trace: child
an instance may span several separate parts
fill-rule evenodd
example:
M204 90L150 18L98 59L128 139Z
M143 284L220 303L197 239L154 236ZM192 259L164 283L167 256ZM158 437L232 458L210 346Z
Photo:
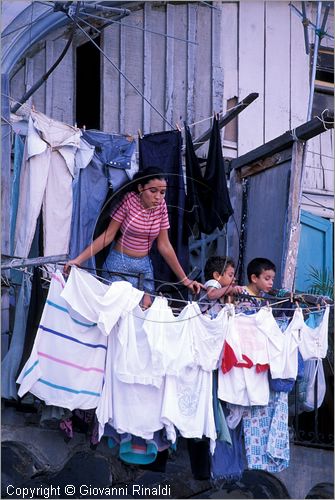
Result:
M248 312L255 312L250 309L265 306L265 299L260 298L271 292L270 291L273 287L276 269L275 264L267 258L255 258L249 262L247 267L248 285L243 287L242 296L239 300L238 305L244 305L243 309L248 309ZM243 298L244 294L248 297Z
M201 312L209 314L212 318L217 315L221 308L220 304L225 303L227 296L243 293L244 289L243 287L235 285L235 266L234 262L231 258L216 256L208 259L204 268L206 293L203 293L200 299L201 304L200 306Z

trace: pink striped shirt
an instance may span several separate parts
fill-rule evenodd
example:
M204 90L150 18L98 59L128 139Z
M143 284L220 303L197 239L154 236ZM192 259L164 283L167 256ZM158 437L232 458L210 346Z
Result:
M167 208L165 200L158 206L150 209L145 209L141 204L139 195L134 192L126 194L119 207L112 212L111 217L118 222L121 223L120 230L122 234L119 243L127 249L133 250L139 253L149 252L154 240L156 239L162 229L170 229Z

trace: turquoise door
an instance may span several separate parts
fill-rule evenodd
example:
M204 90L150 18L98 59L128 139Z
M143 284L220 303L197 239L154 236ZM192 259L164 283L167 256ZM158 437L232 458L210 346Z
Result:
M297 263L296 282L295 290L300 291L306 291L311 288L310 275L311 267L317 269L320 273L324 272L333 273L333 223L327 219L313 215L305 211L301 211L301 233L300 240Z

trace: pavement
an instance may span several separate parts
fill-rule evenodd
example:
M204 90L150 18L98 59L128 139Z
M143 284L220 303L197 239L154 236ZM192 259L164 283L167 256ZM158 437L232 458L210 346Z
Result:
M74 451L72 455L58 471L53 470L52 464L46 465L24 446L14 441L7 441L2 444L2 479L1 498L84 498L88 499L123 498L172 498L176 499L199 498L290 498L284 485L274 476L263 471L245 471L240 482L223 485L219 488L213 488L209 479L197 480L193 479L185 440L180 438L177 449L168 459L165 472L146 470L137 466L124 464L114 455L107 455L103 445L102 449Z

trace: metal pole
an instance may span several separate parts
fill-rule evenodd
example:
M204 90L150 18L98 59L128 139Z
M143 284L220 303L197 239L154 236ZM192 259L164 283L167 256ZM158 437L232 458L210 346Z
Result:
M315 82L316 71L318 52L320 41L321 14L322 6L322 2L318 1L316 25L314 46L313 61L311 74L310 85L310 90L308 107L307 118L307 122L311 119L314 94Z

